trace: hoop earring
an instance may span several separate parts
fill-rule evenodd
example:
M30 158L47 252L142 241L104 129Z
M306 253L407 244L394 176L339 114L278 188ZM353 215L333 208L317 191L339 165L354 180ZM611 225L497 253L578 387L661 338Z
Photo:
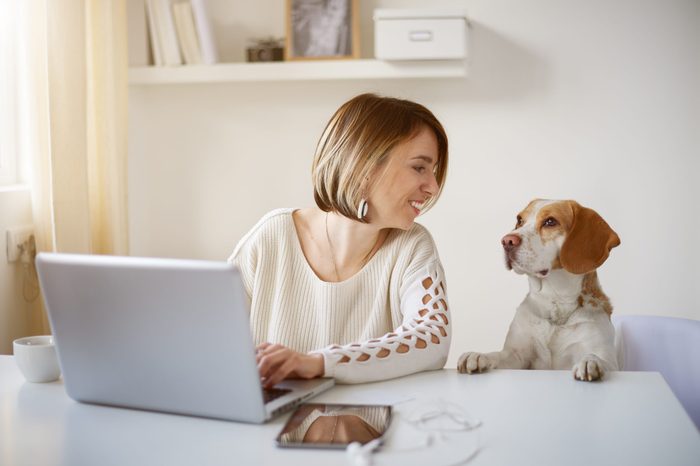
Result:
M361 199L358 207L357 214L358 219L362 220L366 217L368 208L368 204L365 198Z

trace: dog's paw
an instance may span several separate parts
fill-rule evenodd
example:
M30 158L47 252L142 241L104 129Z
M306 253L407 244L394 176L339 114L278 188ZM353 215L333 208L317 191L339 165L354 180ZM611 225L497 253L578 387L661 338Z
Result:
M494 363L486 354L474 352L468 352L461 355L458 361L457 368L460 373L466 373L468 374L486 371L494 367Z
M573 375L576 380L585 381L594 381L602 379L604 374L603 363L597 356L590 354L583 357L573 368Z

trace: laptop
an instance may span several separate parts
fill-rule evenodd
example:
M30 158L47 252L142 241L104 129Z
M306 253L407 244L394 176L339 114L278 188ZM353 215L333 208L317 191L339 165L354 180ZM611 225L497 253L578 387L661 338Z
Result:
M36 264L67 393L72 398L81 402L254 423L262 423L333 386L333 379L287 380L267 391L262 388L256 364L255 349L249 329L249 308L240 273L234 265L222 262L48 253L39 253Z

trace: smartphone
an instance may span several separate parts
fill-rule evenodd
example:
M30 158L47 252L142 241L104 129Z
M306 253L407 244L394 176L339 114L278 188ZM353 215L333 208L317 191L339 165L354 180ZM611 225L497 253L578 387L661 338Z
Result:
M311 448L344 449L351 443L356 442L364 444L376 439L383 437L390 425L392 413L391 405L362 405L340 404L304 403L297 408L285 425L276 439L276 446L286 448Z

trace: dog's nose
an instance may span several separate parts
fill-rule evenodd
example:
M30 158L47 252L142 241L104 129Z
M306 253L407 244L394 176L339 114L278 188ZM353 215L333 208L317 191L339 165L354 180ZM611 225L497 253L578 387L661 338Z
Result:
M516 249L521 243L521 239L519 235L513 234L508 234L502 238L501 242L503 246L506 251L510 251Z

